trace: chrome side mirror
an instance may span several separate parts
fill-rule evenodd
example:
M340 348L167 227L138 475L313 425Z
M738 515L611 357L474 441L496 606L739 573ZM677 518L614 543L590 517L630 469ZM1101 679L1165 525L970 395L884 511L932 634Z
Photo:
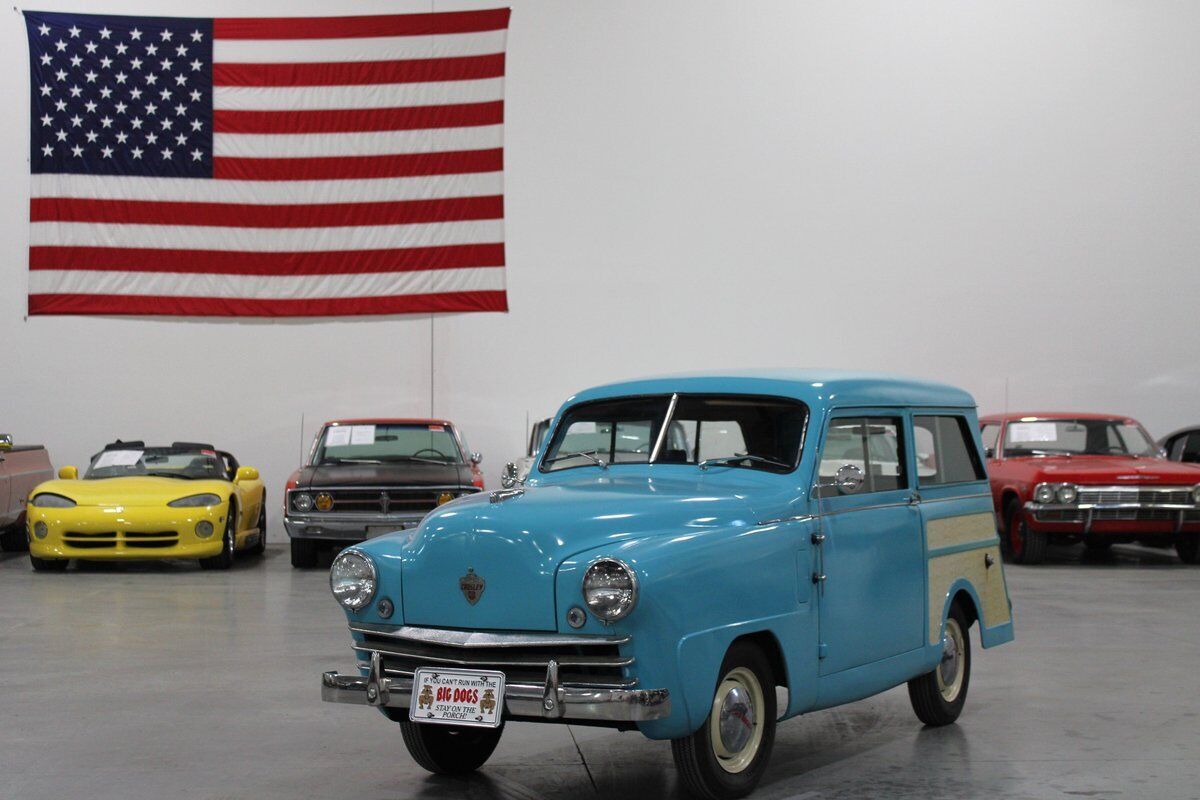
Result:
M481 463L482 459L482 454L476 450L471 453L471 461L473 464L477 464Z
M996 456L995 452L995 448L991 447L987 447L984 451L985 458L990 459L994 459Z
M835 484L841 494L854 494L861 490L865 482L866 477L863 469L853 464L846 464L838 468L835 477Z
M13 449L14 443L13 436L8 433L0 433L0 451L5 451Z
M518 482L518 470L517 465L513 462L508 462L502 470L501 477L501 484L504 489L509 489L515 486Z

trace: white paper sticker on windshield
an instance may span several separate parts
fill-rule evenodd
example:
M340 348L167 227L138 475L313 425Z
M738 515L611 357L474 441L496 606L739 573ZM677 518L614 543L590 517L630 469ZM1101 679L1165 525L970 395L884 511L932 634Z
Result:
M94 468L123 467L136 466L142 457L145 451L137 450L110 450L102 453L94 464Z
M373 425L357 425L352 427L350 442L351 445L369 445L374 444L376 427Z
M1011 442L1057 442L1057 425L1052 422L1032 422L1030 423L1010 423L1008 439Z
M352 430L350 426L335 426L329 428L326 434L325 443L327 447L331 447L345 446L349 444Z

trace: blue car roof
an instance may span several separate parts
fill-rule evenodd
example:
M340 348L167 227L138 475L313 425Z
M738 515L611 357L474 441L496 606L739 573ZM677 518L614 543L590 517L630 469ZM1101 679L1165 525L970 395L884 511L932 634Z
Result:
M951 385L890 374L824 369L780 369L776 370L745 370L687 373L650 377L607 384L582 391L568 399L567 403L630 395L682 393L722 393L771 395L797 399L816 409L832 406L928 406L973 408L976 404L970 393Z

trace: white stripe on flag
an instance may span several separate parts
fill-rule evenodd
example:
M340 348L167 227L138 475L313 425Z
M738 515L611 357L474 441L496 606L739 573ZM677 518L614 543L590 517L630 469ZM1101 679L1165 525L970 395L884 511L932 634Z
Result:
M434 82L426 83L288 87L238 87L218 86L214 88L214 108L218 110L282 111L383 108L490 102L503 100L503 77L479 80Z
M270 158L378 155L495 149L503 146L503 129L501 125L420 130L321 134L235 134L217 133L214 137L214 155L220 157L245 157Z
M30 294L103 294L182 297L242 298L266 300L344 298L473 291L501 291L505 289L504 269L496 267L335 275L276 276L71 270L34 270L30 272Z
M379 179L310 181L245 181L39 173L32 176L32 197L61 197L95 199L256 204L319 204L353 202L392 201L499 195L503 193L503 172L492 172Z
M466 244L500 243L504 240L502 219L402 225L359 226L290 229L87 223L35 222L30 225L30 246L72 246L222 250L260 252L295 252L387 249Z
M215 39L213 43L214 63L315 63L423 59L498 54L505 51L506 29L473 33L391 37L370 37L347 39L300 39L254 40Z

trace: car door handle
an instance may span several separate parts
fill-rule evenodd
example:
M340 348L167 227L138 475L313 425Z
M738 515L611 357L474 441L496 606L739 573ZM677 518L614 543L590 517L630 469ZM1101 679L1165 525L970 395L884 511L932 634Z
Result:
M919 492L913 491L909 496L907 501L909 505L914 505L921 502L921 496Z
M821 573L813 573L812 578L812 582L815 584L820 584L826 581L826 575Z

